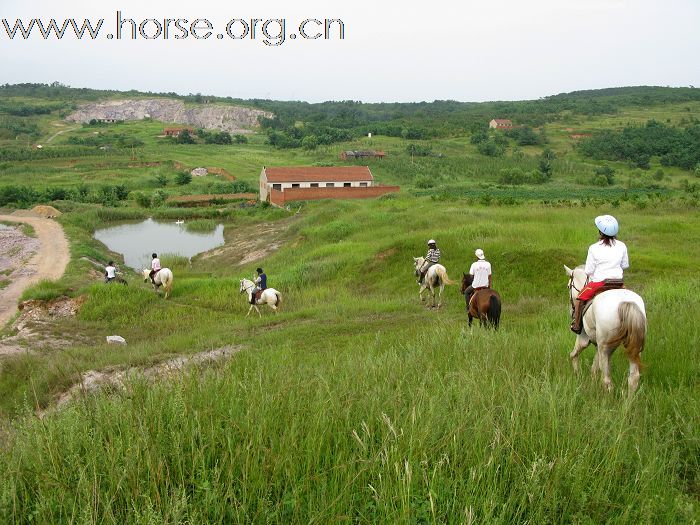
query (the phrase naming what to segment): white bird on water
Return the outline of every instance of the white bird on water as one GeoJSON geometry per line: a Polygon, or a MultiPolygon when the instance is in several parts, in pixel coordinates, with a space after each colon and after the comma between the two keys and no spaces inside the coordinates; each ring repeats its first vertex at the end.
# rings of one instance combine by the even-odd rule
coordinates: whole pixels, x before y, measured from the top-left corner
{"type": "Polygon", "coordinates": [[[175,221],[175,224],[179,225],[184,224],[184,220],[180,219],[175,221]]]}

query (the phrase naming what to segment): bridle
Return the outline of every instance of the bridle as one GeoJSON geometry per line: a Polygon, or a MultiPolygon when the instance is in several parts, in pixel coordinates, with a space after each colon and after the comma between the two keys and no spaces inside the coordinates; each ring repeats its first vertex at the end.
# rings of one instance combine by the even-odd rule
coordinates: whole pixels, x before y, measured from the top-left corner
{"type": "Polygon", "coordinates": [[[243,291],[249,291],[250,289],[255,287],[255,283],[252,283],[252,284],[246,287],[243,287],[243,291]]]}
{"type": "Polygon", "coordinates": [[[574,283],[574,277],[573,270],[566,288],[570,289],[569,290],[570,302],[572,309],[574,308],[574,300],[573,295],[571,292],[572,288],[574,290],[580,295],[581,292],[590,281],[590,277],[586,274],[586,280],[582,288],[578,289],[574,283]]]}

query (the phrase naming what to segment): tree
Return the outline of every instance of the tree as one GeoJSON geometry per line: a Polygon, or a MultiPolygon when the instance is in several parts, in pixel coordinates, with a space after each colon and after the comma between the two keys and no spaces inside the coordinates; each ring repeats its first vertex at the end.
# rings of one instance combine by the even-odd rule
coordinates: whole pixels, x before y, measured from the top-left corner
{"type": "Polygon", "coordinates": [[[168,181],[168,177],[163,173],[158,173],[155,177],[156,186],[157,185],[161,187],[165,187],[167,185],[168,181]]]}
{"type": "Polygon", "coordinates": [[[175,180],[176,184],[181,185],[185,185],[189,184],[192,180],[192,176],[189,172],[185,171],[181,172],[180,172],[176,175],[175,180]]]}
{"type": "Polygon", "coordinates": [[[195,144],[195,140],[194,139],[188,130],[184,130],[183,129],[175,140],[176,144],[195,144]]]}

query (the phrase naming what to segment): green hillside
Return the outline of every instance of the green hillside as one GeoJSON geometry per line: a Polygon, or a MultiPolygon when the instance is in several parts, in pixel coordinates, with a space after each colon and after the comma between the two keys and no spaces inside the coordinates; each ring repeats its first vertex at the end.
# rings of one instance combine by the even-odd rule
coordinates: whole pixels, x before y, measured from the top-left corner
{"type": "MultiPolygon", "coordinates": [[[[110,97],[153,95],[26,85],[0,87],[0,127],[24,126],[25,133],[0,135],[0,206],[9,211],[41,202],[55,205],[71,245],[71,262],[63,279],[27,290],[24,299],[81,298],[78,316],[56,319],[38,328],[44,336],[70,342],[62,347],[41,346],[2,361],[0,376],[0,521],[11,523],[692,523],[700,520],[700,368],[696,359],[700,242],[697,167],[678,165],[692,156],[700,106],[699,90],[687,88],[627,88],[573,93],[525,102],[384,104],[241,101],[247,105],[273,111],[277,116],[239,144],[180,144],[160,136],[164,123],[149,121],[80,126],[61,120],[76,103],[110,97]],[[593,217],[611,212],[619,219],[632,264],[625,282],[645,299],[649,325],[640,390],[629,399],[626,385],[627,361],[620,350],[613,357],[614,393],[605,393],[598,378],[573,373],[568,356],[573,345],[564,265],[581,264],[596,235],[593,217]],[[337,154],[350,149],[383,149],[387,158],[367,161],[378,183],[401,185],[401,193],[372,200],[304,202],[287,210],[241,201],[185,210],[164,205],[167,195],[228,192],[256,186],[262,166],[342,164],[337,154]],[[173,295],[165,302],[137,276],[127,273],[128,287],[103,285],[90,262],[120,257],[92,238],[96,228],[147,218],[224,223],[226,246],[192,259],[163,257],[176,276],[173,295]],[[504,305],[500,331],[470,330],[458,286],[447,286],[443,308],[427,309],[418,299],[412,257],[423,255],[428,238],[437,238],[450,278],[461,279],[478,247],[487,252],[504,305]],[[226,347],[239,350],[232,359],[153,381],[139,376],[55,410],[56,399],[89,372],[123,370],[226,347]],[[283,298],[281,313],[245,318],[247,305],[238,283],[261,265],[283,298]],[[200,166],[224,168],[236,181],[216,173],[178,185],[182,172],[200,166]],[[495,116],[529,128],[509,135],[484,129],[495,116]],[[598,134],[604,132],[621,147],[607,152],[598,134]],[[105,335],[123,335],[128,346],[107,345],[105,335]],[[28,115],[11,114],[20,104],[44,109],[28,115]]],[[[592,362],[593,348],[583,353],[584,368],[592,362]]]]}

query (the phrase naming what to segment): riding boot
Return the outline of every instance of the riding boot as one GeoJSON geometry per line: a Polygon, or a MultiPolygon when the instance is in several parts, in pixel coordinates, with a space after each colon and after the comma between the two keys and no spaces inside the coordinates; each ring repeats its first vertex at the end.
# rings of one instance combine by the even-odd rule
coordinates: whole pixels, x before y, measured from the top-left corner
{"type": "Polygon", "coordinates": [[[582,318],[581,314],[583,303],[584,302],[578,299],[574,301],[574,307],[573,318],[570,329],[573,333],[580,334],[582,331],[582,318]]]}

